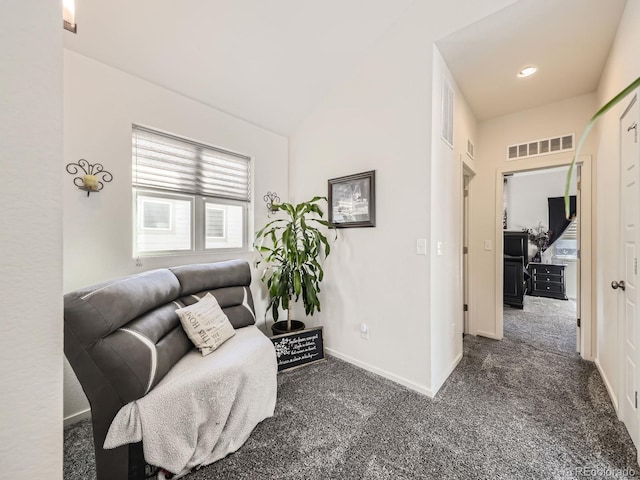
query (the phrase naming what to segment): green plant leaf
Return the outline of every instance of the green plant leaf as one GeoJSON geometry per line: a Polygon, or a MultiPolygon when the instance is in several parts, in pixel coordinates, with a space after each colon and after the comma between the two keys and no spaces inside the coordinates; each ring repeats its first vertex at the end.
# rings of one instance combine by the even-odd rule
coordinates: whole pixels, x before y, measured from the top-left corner
{"type": "Polygon", "coordinates": [[[285,210],[291,217],[295,217],[295,207],[292,205],[288,203],[284,203],[280,205],[280,209],[285,210]]]}
{"type": "Polygon", "coordinates": [[[314,204],[308,204],[308,210],[317,214],[321,217],[324,215],[323,212],[318,205],[314,204]]]}
{"type": "Polygon", "coordinates": [[[603,106],[596,113],[589,121],[580,138],[567,174],[566,180],[564,200],[565,206],[565,215],[568,220],[570,216],[570,199],[569,195],[573,171],[583,145],[597,120],[625,98],[637,88],[640,87],[640,76],[636,80],[631,83],[616,95],[603,106]]]}
{"type": "Polygon", "coordinates": [[[311,220],[320,224],[330,229],[335,229],[336,227],[332,224],[325,220],[318,219],[314,218],[313,218],[309,220],[311,220]]]}
{"type": "Polygon", "coordinates": [[[301,287],[301,278],[300,273],[297,269],[294,273],[294,290],[297,296],[299,296],[301,292],[302,288],[301,287]]]}
{"type": "Polygon", "coordinates": [[[270,226],[280,222],[284,222],[286,220],[282,219],[276,219],[266,224],[261,230],[256,233],[256,238],[262,237],[266,229],[270,226]]]}

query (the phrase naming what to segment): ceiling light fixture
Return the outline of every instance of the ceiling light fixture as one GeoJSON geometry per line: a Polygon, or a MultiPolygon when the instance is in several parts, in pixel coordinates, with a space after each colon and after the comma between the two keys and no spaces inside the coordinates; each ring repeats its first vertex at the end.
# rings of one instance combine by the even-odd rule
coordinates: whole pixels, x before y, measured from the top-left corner
{"type": "Polygon", "coordinates": [[[77,33],[77,25],[75,22],[75,7],[74,0],[63,0],[63,25],[65,29],[73,33],[77,33]]]}
{"type": "Polygon", "coordinates": [[[536,73],[537,71],[537,67],[535,66],[526,66],[520,70],[517,76],[520,78],[525,78],[530,76],[536,73]]]}

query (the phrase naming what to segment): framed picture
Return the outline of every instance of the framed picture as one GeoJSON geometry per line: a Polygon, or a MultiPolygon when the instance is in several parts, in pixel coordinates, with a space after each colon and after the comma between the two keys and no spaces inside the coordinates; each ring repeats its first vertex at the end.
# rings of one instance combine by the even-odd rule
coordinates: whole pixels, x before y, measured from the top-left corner
{"type": "Polygon", "coordinates": [[[375,227],[375,170],[328,180],[329,222],[338,228],[357,227],[375,227]]]}

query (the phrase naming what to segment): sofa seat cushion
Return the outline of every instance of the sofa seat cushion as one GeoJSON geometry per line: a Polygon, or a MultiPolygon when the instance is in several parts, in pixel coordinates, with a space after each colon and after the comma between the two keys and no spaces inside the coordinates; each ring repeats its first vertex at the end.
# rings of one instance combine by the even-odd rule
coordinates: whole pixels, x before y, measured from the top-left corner
{"type": "Polygon", "coordinates": [[[197,349],[191,349],[147,395],[122,407],[114,419],[105,440],[104,448],[113,448],[142,440],[146,462],[179,475],[195,467],[209,464],[237,450],[245,441],[258,423],[273,415],[277,393],[277,363],[273,343],[253,324],[236,330],[236,334],[210,355],[202,357],[197,349]]]}

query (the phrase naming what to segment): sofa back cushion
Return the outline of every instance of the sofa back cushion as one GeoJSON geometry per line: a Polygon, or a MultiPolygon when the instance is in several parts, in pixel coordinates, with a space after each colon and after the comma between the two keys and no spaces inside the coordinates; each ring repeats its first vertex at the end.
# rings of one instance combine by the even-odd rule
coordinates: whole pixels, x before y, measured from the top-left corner
{"type": "Polygon", "coordinates": [[[250,290],[251,272],[247,261],[233,260],[228,262],[189,265],[171,268],[181,285],[181,296],[176,303],[179,308],[192,305],[209,292],[214,296],[235,329],[255,324],[255,310],[250,290]]]}
{"type": "Polygon", "coordinates": [[[112,388],[124,404],[139,398],[152,389],[193,346],[184,331],[175,310],[195,302],[209,291],[214,295],[234,327],[238,328],[255,323],[253,304],[249,288],[251,276],[247,261],[231,261],[212,264],[193,265],[151,271],[85,288],[65,295],[65,353],[90,401],[103,388],[112,388]]]}
{"type": "Polygon", "coordinates": [[[176,277],[168,270],[154,270],[151,271],[84,288],[68,294],[64,296],[65,314],[65,322],[74,332],[79,342],[86,346],[109,335],[139,316],[161,305],[169,303],[180,295],[180,285],[176,277]]]}

